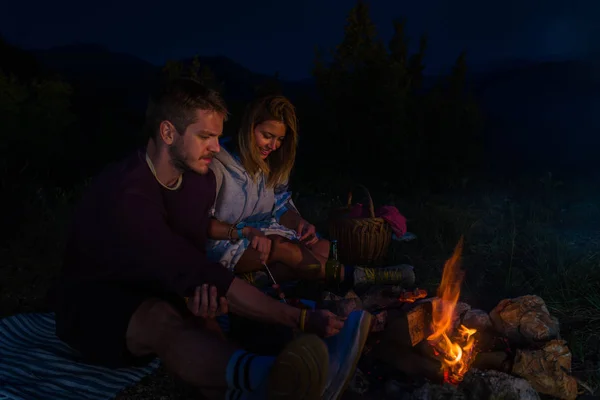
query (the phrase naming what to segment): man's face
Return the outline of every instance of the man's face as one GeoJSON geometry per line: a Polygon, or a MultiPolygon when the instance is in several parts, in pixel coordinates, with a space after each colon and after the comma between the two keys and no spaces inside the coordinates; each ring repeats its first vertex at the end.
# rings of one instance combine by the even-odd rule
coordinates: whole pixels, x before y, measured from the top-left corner
{"type": "Polygon", "coordinates": [[[196,110],[196,122],[189,125],[183,134],[176,133],[173,142],[169,147],[169,153],[173,164],[178,170],[182,171],[191,170],[200,174],[207,174],[212,157],[220,151],[219,138],[222,134],[224,119],[223,115],[213,111],[196,110]]]}

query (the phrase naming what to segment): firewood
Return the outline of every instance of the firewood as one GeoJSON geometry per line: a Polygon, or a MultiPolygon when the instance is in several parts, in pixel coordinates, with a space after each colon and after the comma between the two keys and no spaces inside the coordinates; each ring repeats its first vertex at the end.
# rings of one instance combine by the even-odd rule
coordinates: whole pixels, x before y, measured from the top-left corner
{"type": "Polygon", "coordinates": [[[411,346],[402,345],[397,342],[393,342],[389,340],[382,340],[373,348],[372,353],[375,359],[388,365],[410,377],[421,378],[426,378],[432,381],[441,383],[443,380],[442,370],[440,361],[432,358],[422,356],[411,346]]]}
{"type": "Polygon", "coordinates": [[[432,306],[431,302],[420,302],[422,303],[412,304],[404,310],[388,310],[388,316],[387,325],[383,334],[385,340],[403,346],[408,346],[412,347],[424,340],[430,335],[432,306]]]}

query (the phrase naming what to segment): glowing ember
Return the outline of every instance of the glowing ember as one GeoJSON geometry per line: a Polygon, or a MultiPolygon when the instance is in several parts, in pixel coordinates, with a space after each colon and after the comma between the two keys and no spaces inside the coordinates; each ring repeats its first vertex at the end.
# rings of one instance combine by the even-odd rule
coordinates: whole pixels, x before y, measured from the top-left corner
{"type": "Polygon", "coordinates": [[[414,303],[416,300],[421,299],[427,297],[427,291],[417,288],[412,291],[406,291],[400,294],[401,295],[397,298],[399,302],[408,303],[414,303]]]}
{"type": "Polygon", "coordinates": [[[441,283],[437,292],[437,297],[432,304],[432,333],[427,339],[429,343],[434,349],[434,353],[441,359],[444,376],[444,380],[449,383],[456,384],[460,382],[468,370],[476,355],[474,335],[477,331],[461,325],[456,336],[452,338],[452,321],[456,305],[458,301],[464,273],[460,267],[460,261],[463,245],[462,236],[452,256],[445,264],[441,283]]]}

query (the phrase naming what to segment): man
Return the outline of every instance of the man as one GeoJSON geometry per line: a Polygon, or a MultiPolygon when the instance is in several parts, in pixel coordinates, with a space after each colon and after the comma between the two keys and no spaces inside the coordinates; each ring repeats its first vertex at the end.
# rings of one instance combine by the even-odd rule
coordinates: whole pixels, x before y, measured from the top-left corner
{"type": "MultiPolygon", "coordinates": [[[[253,396],[305,399],[320,398],[323,393],[341,393],[353,370],[336,367],[334,376],[328,375],[330,352],[339,364],[355,366],[370,319],[361,315],[345,327],[342,319],[327,311],[304,312],[268,297],[252,286],[234,277],[219,264],[208,262],[204,252],[210,208],[214,201],[215,179],[208,167],[213,155],[219,151],[218,141],[228,111],[219,95],[193,80],[181,79],[167,84],[151,98],[146,115],[146,128],[149,134],[147,147],[104,171],[91,186],[76,211],[65,255],[63,272],[51,297],[56,313],[57,335],[80,352],[87,362],[113,367],[143,364],[158,356],[170,371],[185,381],[199,387],[225,388],[238,399],[253,396]],[[218,308],[252,319],[297,328],[310,333],[290,342],[276,358],[248,353],[222,337],[206,317],[214,317],[218,308]],[[324,337],[336,335],[341,329],[344,335],[339,335],[329,348],[315,334],[324,337]],[[193,298],[188,309],[184,298],[193,298]],[[351,346],[359,351],[346,352],[351,346]]],[[[259,235],[252,231],[245,231],[245,236],[259,235]]]]}

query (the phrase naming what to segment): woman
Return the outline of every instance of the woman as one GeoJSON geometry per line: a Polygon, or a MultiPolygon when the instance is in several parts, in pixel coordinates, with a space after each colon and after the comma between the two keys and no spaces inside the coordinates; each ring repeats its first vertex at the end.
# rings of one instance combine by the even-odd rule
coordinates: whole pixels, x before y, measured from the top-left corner
{"type": "Polygon", "coordinates": [[[210,257],[221,262],[224,267],[241,274],[263,270],[265,262],[271,268],[277,279],[326,279],[332,283],[346,282],[352,285],[362,283],[401,283],[415,278],[410,266],[376,268],[345,267],[329,259],[330,243],[317,235],[314,225],[303,219],[293,203],[288,187],[288,182],[295,160],[298,137],[298,125],[294,106],[284,96],[268,96],[257,99],[249,105],[243,117],[241,126],[233,146],[228,150],[223,146],[210,165],[216,176],[217,191],[213,217],[209,230],[209,244],[208,253],[210,257]]]}

